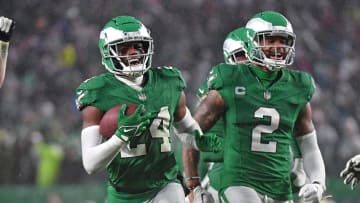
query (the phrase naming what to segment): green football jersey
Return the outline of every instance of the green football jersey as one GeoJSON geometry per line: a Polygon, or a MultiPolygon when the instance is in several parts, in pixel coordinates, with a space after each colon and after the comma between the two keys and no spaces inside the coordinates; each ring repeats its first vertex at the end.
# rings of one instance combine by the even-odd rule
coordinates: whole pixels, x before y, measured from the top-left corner
{"type": "Polygon", "coordinates": [[[86,106],[94,106],[105,112],[112,107],[118,104],[123,104],[130,103],[139,105],[144,104],[147,112],[157,113],[157,115],[152,121],[148,130],[130,141],[127,148],[123,148],[120,152],[113,160],[107,168],[109,179],[108,195],[109,201],[142,202],[151,198],[168,183],[177,181],[176,176],[178,172],[178,168],[171,145],[172,139],[170,136],[174,119],[173,115],[178,104],[182,92],[185,87],[185,83],[177,69],[169,67],[164,67],[160,68],[152,68],[148,70],[148,81],[142,90],[136,90],[115,78],[113,74],[107,73],[91,78],[83,82],[77,89],[77,101],[78,109],[81,110],[86,106]],[[118,187],[118,192],[111,186],[112,185],[118,187]]]}
{"type": "MultiPolygon", "coordinates": [[[[222,162],[223,160],[223,152],[218,153],[206,152],[202,152],[202,159],[206,162],[222,162]]],[[[197,96],[200,102],[208,93],[209,91],[209,87],[208,89],[209,84],[208,80],[205,80],[199,87],[197,92],[197,96]]],[[[209,132],[213,132],[221,136],[223,136],[225,132],[224,131],[224,123],[223,118],[220,118],[216,123],[209,131],[209,132]]],[[[293,139],[291,143],[291,148],[293,157],[296,158],[301,158],[302,156],[298,146],[295,139],[293,139]]]]}
{"type": "Polygon", "coordinates": [[[298,158],[302,158],[302,154],[301,154],[300,150],[296,141],[296,139],[293,139],[291,145],[291,150],[293,158],[293,159],[298,158]]]}
{"type": "Polygon", "coordinates": [[[223,64],[217,65],[209,76],[210,88],[218,91],[224,100],[227,109],[225,117],[226,135],[224,150],[224,172],[222,178],[222,189],[231,186],[238,186],[240,185],[252,187],[258,192],[278,200],[288,200],[292,199],[292,194],[289,173],[291,166],[291,157],[290,146],[293,139],[293,133],[295,122],[300,112],[310,100],[314,94],[315,88],[312,77],[307,73],[295,70],[284,68],[279,70],[281,75],[278,80],[269,87],[265,88],[260,82],[252,71],[250,65],[240,65],[236,68],[223,64]]]}
{"type": "Polygon", "coordinates": [[[214,188],[215,190],[220,191],[221,187],[221,180],[223,172],[224,165],[223,162],[215,162],[212,168],[208,172],[209,182],[210,186],[214,188]]]}

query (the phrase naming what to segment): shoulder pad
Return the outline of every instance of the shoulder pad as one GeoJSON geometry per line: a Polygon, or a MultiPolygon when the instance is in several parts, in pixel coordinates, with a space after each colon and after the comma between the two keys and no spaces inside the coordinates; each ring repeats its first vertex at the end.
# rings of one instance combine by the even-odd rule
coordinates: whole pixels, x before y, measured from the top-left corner
{"type": "Polygon", "coordinates": [[[82,82],[76,90],[76,105],[78,109],[79,110],[83,109],[86,105],[90,105],[96,100],[98,91],[102,91],[100,89],[105,86],[106,81],[105,78],[111,76],[112,74],[105,73],[97,76],[92,77],[82,82]]]}
{"type": "Polygon", "coordinates": [[[104,86],[105,84],[105,80],[104,80],[108,75],[108,73],[104,73],[106,74],[103,74],[89,78],[85,80],[79,85],[78,89],[86,89],[88,90],[100,88],[104,86]]]}
{"type": "Polygon", "coordinates": [[[303,87],[307,90],[308,94],[308,99],[309,101],[312,97],[315,91],[316,87],[313,77],[308,73],[304,71],[298,70],[297,70],[287,69],[292,72],[296,78],[297,82],[303,87]]]}
{"type": "Polygon", "coordinates": [[[308,73],[304,71],[300,70],[298,70],[286,69],[290,71],[295,75],[296,75],[297,81],[298,79],[298,82],[302,83],[300,84],[308,85],[314,82],[312,76],[308,73]]]}
{"type": "Polygon", "coordinates": [[[154,70],[162,74],[162,75],[169,76],[175,76],[173,77],[181,76],[181,75],[180,71],[176,68],[171,66],[161,66],[163,67],[158,67],[154,68],[154,70]]]}
{"type": "Polygon", "coordinates": [[[204,96],[208,94],[209,90],[207,82],[207,80],[206,80],[202,82],[199,87],[197,91],[197,94],[196,94],[198,98],[202,98],[204,96]]]}

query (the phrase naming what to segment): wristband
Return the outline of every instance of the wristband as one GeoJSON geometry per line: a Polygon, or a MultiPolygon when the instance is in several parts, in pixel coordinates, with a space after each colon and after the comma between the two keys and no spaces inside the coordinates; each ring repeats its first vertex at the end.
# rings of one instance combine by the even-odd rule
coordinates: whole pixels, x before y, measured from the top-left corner
{"type": "Polygon", "coordinates": [[[186,181],[197,180],[198,180],[198,184],[197,182],[196,184],[191,186],[187,186],[188,191],[189,190],[192,190],[201,185],[200,180],[200,176],[193,176],[186,178],[186,181]]]}
{"type": "Polygon", "coordinates": [[[190,176],[192,177],[186,178],[186,181],[197,179],[201,179],[200,178],[199,176],[190,176]]]}

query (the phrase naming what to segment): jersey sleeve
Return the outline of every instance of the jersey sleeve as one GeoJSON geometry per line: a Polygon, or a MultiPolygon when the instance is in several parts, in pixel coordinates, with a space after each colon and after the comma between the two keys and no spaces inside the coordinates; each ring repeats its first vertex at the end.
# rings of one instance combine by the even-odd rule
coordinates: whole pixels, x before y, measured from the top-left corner
{"type": "Polygon", "coordinates": [[[181,72],[176,68],[175,67],[163,66],[164,67],[159,67],[155,68],[155,70],[160,72],[163,77],[171,78],[177,80],[178,84],[179,91],[180,90],[182,90],[186,88],[186,83],[182,76],[181,72]]]}
{"type": "Polygon", "coordinates": [[[307,89],[308,89],[307,99],[308,103],[312,98],[315,92],[316,87],[313,77],[309,74],[305,72],[304,73],[302,76],[302,79],[307,89]]]}
{"type": "Polygon", "coordinates": [[[213,67],[208,76],[207,81],[208,89],[211,90],[211,89],[216,90],[221,90],[223,87],[224,83],[220,70],[219,65],[214,67],[213,67]]]}
{"type": "Polygon", "coordinates": [[[316,89],[316,85],[314,80],[310,75],[311,82],[309,94],[309,99],[311,99],[314,94],[316,89]]]}
{"type": "Polygon", "coordinates": [[[181,72],[177,70],[178,72],[179,86],[179,87],[181,90],[185,89],[187,85],[186,86],[186,82],[183,78],[181,72]]]}
{"type": "Polygon", "coordinates": [[[209,90],[211,82],[208,80],[213,78],[213,76],[212,76],[214,71],[217,71],[217,66],[214,66],[209,73],[207,79],[201,83],[197,91],[196,97],[197,96],[199,102],[201,102],[201,101],[209,92],[209,90]]]}
{"type": "Polygon", "coordinates": [[[202,82],[199,87],[197,91],[196,95],[199,100],[201,100],[201,98],[203,98],[209,91],[207,84],[207,80],[206,80],[202,82]]]}
{"type": "Polygon", "coordinates": [[[104,85],[105,84],[104,80],[100,77],[95,76],[82,82],[76,90],[76,105],[78,110],[80,111],[87,106],[93,105],[96,101],[98,97],[99,91],[104,85]]]}

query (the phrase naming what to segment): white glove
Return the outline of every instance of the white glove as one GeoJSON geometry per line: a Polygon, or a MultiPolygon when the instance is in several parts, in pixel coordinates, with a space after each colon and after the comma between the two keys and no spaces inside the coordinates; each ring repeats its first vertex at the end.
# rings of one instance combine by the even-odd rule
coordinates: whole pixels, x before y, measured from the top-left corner
{"type": "Polygon", "coordinates": [[[211,194],[200,186],[197,186],[193,191],[194,195],[194,199],[192,203],[213,203],[215,202],[214,199],[211,194]]]}
{"type": "Polygon", "coordinates": [[[318,203],[321,201],[324,190],[324,188],[321,184],[317,183],[313,183],[309,184],[305,184],[300,190],[299,193],[299,197],[305,198],[304,199],[304,201],[307,203],[307,202],[318,203]]]}
{"type": "Polygon", "coordinates": [[[344,178],[344,184],[348,184],[350,183],[352,191],[355,188],[359,181],[360,177],[360,154],[355,156],[348,161],[344,170],[340,173],[340,177],[344,178]]]}
{"type": "Polygon", "coordinates": [[[306,176],[303,165],[303,159],[301,158],[297,158],[293,160],[295,161],[294,162],[293,167],[291,170],[291,176],[292,176],[296,177],[292,180],[293,187],[294,186],[299,188],[305,185],[306,181],[306,176]]]}

